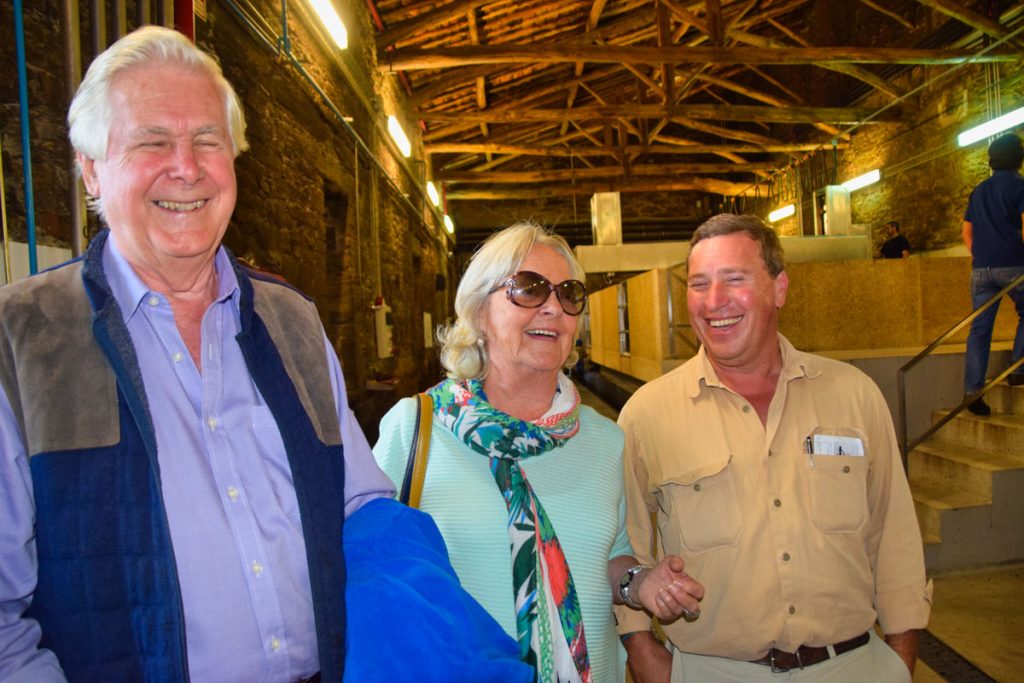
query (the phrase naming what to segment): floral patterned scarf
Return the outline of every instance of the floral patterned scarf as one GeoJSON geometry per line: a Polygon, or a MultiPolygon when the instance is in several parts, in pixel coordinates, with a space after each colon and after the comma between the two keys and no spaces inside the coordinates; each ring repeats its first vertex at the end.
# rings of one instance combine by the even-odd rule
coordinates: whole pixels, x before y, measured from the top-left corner
{"type": "Polygon", "coordinates": [[[551,410],[537,421],[528,422],[499,411],[488,403],[480,380],[461,382],[445,380],[428,391],[434,402],[436,419],[474,452],[490,458],[490,469],[507,507],[518,639],[523,660],[536,668],[538,681],[543,683],[567,681],[589,683],[592,679],[580,607],[572,577],[559,541],[548,517],[519,464],[519,460],[538,455],[565,444],[579,429],[579,393],[568,378],[560,374],[557,394],[551,410]]]}

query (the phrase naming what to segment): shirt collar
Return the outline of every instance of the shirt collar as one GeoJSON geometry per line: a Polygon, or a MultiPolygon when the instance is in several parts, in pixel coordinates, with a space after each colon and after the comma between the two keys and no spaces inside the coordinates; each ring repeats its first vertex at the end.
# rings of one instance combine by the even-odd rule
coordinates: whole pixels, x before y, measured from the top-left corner
{"type": "MultiPolygon", "coordinates": [[[[780,376],[787,382],[794,379],[803,378],[814,379],[821,374],[820,365],[816,355],[797,350],[782,334],[778,332],[778,338],[783,364],[780,376]]],[[[686,382],[686,391],[690,399],[695,399],[708,387],[726,388],[719,378],[702,345],[698,352],[692,365],[692,371],[686,382]]]]}
{"type": "MultiPolygon", "coordinates": [[[[103,268],[112,293],[122,312],[125,323],[129,322],[137,311],[141,303],[150,295],[159,293],[149,289],[128,262],[118,248],[113,233],[104,245],[103,260],[103,268]]],[[[218,292],[215,304],[231,299],[238,308],[239,290],[237,278],[224,247],[220,245],[215,256],[215,265],[218,281],[218,292]]]]}

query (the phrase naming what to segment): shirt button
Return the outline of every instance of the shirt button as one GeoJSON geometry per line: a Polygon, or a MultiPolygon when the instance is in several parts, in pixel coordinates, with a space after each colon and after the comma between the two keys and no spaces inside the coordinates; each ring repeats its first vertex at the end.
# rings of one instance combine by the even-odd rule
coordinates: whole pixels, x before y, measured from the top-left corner
{"type": "Polygon", "coordinates": [[[262,574],[263,570],[263,565],[258,562],[254,560],[251,564],[251,569],[254,574],[258,577],[262,574]]]}
{"type": "Polygon", "coordinates": [[[741,410],[745,413],[749,413],[751,409],[752,408],[748,405],[744,405],[741,410]]]}
{"type": "Polygon", "coordinates": [[[844,466],[843,468],[843,472],[845,473],[849,473],[850,471],[850,467],[848,466],[844,466]]]}
{"type": "Polygon", "coordinates": [[[275,636],[271,638],[270,643],[271,649],[275,652],[279,650],[281,646],[281,640],[275,636]]]}
{"type": "Polygon", "coordinates": [[[159,305],[159,298],[156,296],[150,296],[147,301],[147,303],[151,306],[155,306],[159,305]]]}
{"type": "Polygon", "coordinates": [[[701,490],[701,486],[700,483],[696,483],[693,487],[694,491],[697,492],[701,490]]]}
{"type": "Polygon", "coordinates": [[[787,552],[788,553],[783,553],[782,557],[783,561],[787,561],[787,563],[790,559],[791,555],[787,552]]]}
{"type": "Polygon", "coordinates": [[[239,493],[237,488],[233,486],[229,486],[227,490],[227,494],[230,500],[234,502],[237,500],[239,493]]]}
{"type": "Polygon", "coordinates": [[[172,357],[175,363],[176,362],[181,362],[183,358],[183,354],[180,352],[175,352],[172,357]]]}
{"type": "Polygon", "coordinates": [[[768,457],[772,457],[773,455],[773,451],[770,449],[768,452],[768,457]]]}
{"type": "Polygon", "coordinates": [[[773,503],[776,508],[781,507],[782,504],[780,499],[775,499],[773,502],[773,503]]]}
{"type": "Polygon", "coordinates": [[[794,614],[796,613],[796,609],[794,606],[790,606],[788,609],[789,614],[793,615],[794,614]]]}
{"type": "Polygon", "coordinates": [[[216,427],[218,423],[217,419],[214,417],[209,417],[207,421],[209,427],[212,429],[216,428],[216,427]]]}

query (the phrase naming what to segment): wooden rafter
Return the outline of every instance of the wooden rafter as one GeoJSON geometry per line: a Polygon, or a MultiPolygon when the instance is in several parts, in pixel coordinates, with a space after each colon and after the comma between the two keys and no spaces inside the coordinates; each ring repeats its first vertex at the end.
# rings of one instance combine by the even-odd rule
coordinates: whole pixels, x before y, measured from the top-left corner
{"type": "MultiPolygon", "coordinates": [[[[514,184],[614,177],[623,175],[623,169],[618,166],[603,166],[585,169],[546,169],[530,171],[478,172],[438,172],[434,179],[448,183],[490,184],[499,183],[514,184]]],[[[768,171],[776,169],[778,164],[774,162],[758,162],[754,163],[704,163],[649,165],[635,165],[630,167],[629,174],[638,177],[703,174],[724,174],[744,172],[768,171]]]]}
{"type": "Polygon", "coordinates": [[[724,28],[723,24],[720,0],[705,0],[705,14],[707,18],[707,32],[711,43],[716,46],[720,46],[724,45],[724,28]]]}
{"type": "Polygon", "coordinates": [[[988,17],[972,10],[952,0],[916,0],[921,4],[948,16],[952,17],[973,28],[998,39],[1003,38],[1011,34],[1002,25],[988,17]]]}
{"type": "MultiPolygon", "coordinates": [[[[505,144],[492,142],[482,143],[435,142],[424,145],[424,150],[431,155],[442,154],[507,154],[523,156],[560,157],[576,156],[580,157],[607,155],[607,150],[597,147],[593,148],[545,145],[505,144]]],[[[630,145],[626,147],[626,152],[632,154],[670,155],[685,154],[717,154],[722,152],[745,153],[784,153],[789,154],[812,151],[820,147],[820,143],[728,144],[698,144],[687,141],[687,144],[672,144],[630,145]]],[[[845,144],[840,144],[839,148],[845,148],[845,144]]]]}
{"type": "Polygon", "coordinates": [[[599,192],[648,192],[692,190],[728,196],[740,196],[755,195],[756,189],[751,183],[735,182],[718,179],[693,176],[680,176],[660,178],[631,178],[623,177],[618,179],[598,180],[556,184],[544,184],[528,187],[507,187],[493,186],[489,188],[456,187],[446,191],[446,198],[452,201],[463,200],[525,199],[559,197],[576,194],[590,195],[599,192]]]}
{"type": "MultiPolygon", "coordinates": [[[[727,121],[765,121],[781,123],[814,123],[824,121],[843,124],[861,122],[876,113],[871,108],[838,108],[797,106],[782,108],[752,105],[733,105],[687,104],[675,105],[670,109],[663,105],[628,105],[599,105],[574,108],[570,110],[552,109],[514,109],[479,111],[421,111],[419,115],[423,120],[441,122],[474,122],[511,123],[531,121],[559,122],[569,120],[634,118],[659,118],[676,115],[696,119],[727,121]]],[[[890,110],[884,114],[873,119],[877,122],[898,120],[898,113],[890,110]]]]}
{"type": "Polygon", "coordinates": [[[975,50],[855,47],[851,46],[767,49],[754,47],[689,47],[587,46],[557,42],[525,45],[491,45],[484,47],[469,46],[427,49],[401,49],[378,53],[379,62],[389,70],[398,71],[453,68],[482,64],[537,64],[584,61],[593,63],[672,64],[702,63],[707,64],[773,64],[777,65],[867,63],[942,65],[958,64],[970,60],[975,63],[1020,61],[1020,52],[1014,49],[998,49],[979,55],[975,50]]]}
{"type": "Polygon", "coordinates": [[[377,37],[376,42],[378,50],[389,47],[400,41],[421,31],[426,27],[441,23],[462,15],[493,0],[455,0],[455,1],[431,11],[423,13],[389,27],[377,37]]]}
{"type": "Polygon", "coordinates": [[[913,30],[915,28],[912,23],[900,15],[880,5],[872,0],[859,0],[861,3],[877,12],[882,14],[896,21],[909,30],[913,30]]]}

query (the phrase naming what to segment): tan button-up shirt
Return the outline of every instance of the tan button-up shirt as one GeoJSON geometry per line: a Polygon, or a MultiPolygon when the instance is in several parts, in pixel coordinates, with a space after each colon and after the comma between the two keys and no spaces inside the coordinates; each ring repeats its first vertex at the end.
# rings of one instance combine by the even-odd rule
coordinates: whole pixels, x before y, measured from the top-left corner
{"type": "MultiPolygon", "coordinates": [[[[879,621],[885,634],[927,626],[932,588],[925,578],[922,542],[906,477],[902,468],[891,418],[881,393],[869,378],[851,365],[798,351],[780,334],[783,367],[764,426],[750,402],[722,385],[703,351],[687,363],[640,388],[624,407],[618,420],[625,432],[625,473],[628,531],[639,560],[652,564],[652,513],[657,520],[657,553],[682,555],[688,572],[706,587],[701,616],[695,622],[677,621],[664,628],[678,650],[742,660],[757,660],[773,647],[792,652],[801,645],[823,646],[858,636],[879,621]],[[864,456],[810,454],[815,435],[843,437],[848,451],[861,444],[864,456]]],[[[648,630],[651,619],[643,612],[616,607],[620,633],[648,630]]]]}

